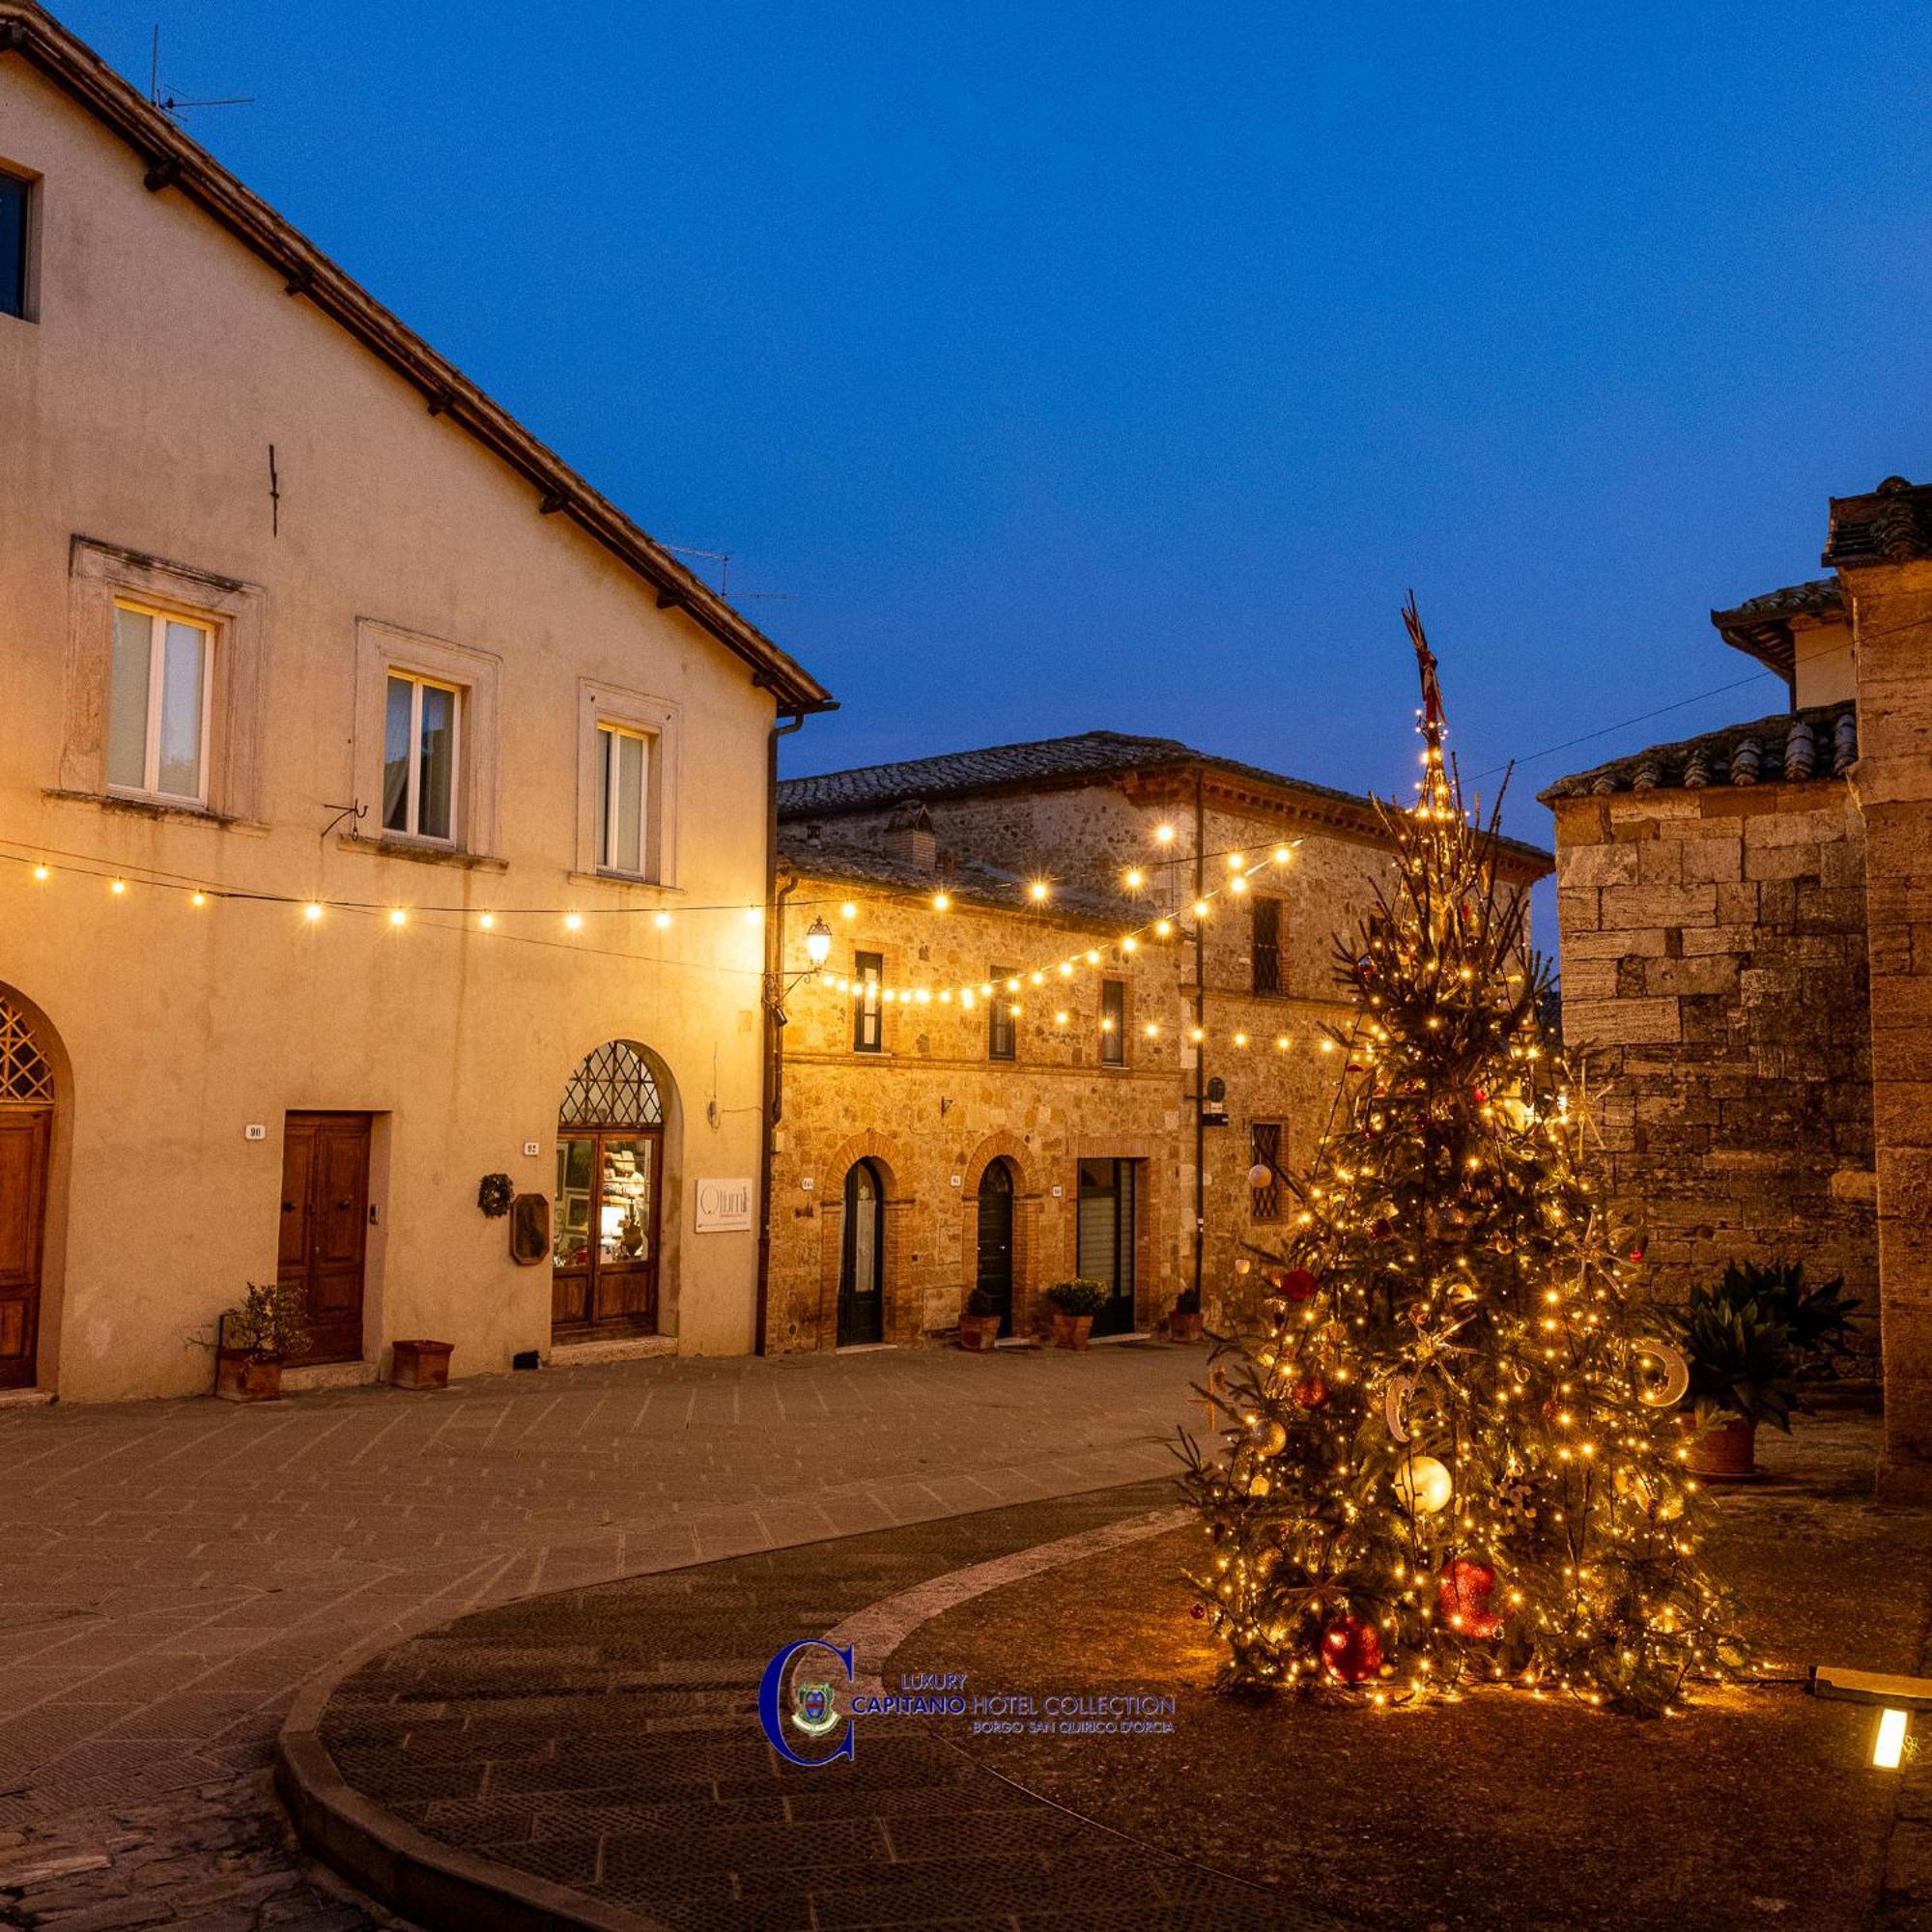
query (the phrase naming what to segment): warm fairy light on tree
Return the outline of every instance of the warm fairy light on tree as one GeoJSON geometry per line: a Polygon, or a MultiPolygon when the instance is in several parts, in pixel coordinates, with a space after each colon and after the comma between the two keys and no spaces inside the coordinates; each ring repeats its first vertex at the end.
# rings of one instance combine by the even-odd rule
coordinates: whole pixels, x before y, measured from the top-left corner
{"type": "Polygon", "coordinates": [[[1435,663],[1412,609],[1406,614],[1423,680],[1424,788],[1415,810],[1384,809],[1398,874],[1337,959],[1355,1017],[1321,1044],[1344,1057],[1335,1125],[1305,1173],[1279,1177],[1297,1204],[1286,1251],[1262,1258],[1268,1288],[1260,1333],[1223,1347],[1210,1402],[1224,1420],[1218,1454],[1186,1441],[1186,1485],[1214,1553],[1192,1580],[1195,1608],[1226,1644],[1225,1685],[1254,1689],[1347,1686],[1378,1707],[1492,1683],[1650,1714],[1678,1705],[1690,1680],[1725,1675],[1743,1663],[1725,1596],[1704,1563],[1703,1500],[1686,1475],[1662,1350],[1627,1279],[1632,1238],[1613,1227],[1584,1164],[1584,1118],[1560,1099],[1582,1089],[1560,1050],[1540,1044],[1537,1015],[1548,975],[1525,952],[1526,895],[1501,889],[1491,867],[1498,819],[1474,829],[1444,760],[1435,663]]]}

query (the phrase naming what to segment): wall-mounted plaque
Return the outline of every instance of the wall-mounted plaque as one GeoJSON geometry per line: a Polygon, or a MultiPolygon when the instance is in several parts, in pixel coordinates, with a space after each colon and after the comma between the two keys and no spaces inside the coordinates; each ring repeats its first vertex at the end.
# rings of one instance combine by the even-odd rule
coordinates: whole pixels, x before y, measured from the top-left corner
{"type": "Polygon", "coordinates": [[[746,1179],[699,1179],[696,1183],[696,1228],[698,1233],[748,1230],[752,1227],[753,1182],[746,1179]]]}
{"type": "Polygon", "coordinates": [[[551,1253],[551,1201],[546,1194],[525,1193],[515,1196],[511,1212],[511,1254],[518,1264],[534,1265],[549,1260],[551,1253]]]}

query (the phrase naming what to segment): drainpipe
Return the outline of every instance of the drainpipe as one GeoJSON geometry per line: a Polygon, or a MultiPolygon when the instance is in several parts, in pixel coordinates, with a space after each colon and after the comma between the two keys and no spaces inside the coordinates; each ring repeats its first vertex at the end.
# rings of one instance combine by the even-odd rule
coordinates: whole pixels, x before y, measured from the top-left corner
{"type": "MultiPolygon", "coordinates": [[[[1195,920],[1195,1024],[1204,1036],[1197,1049],[1194,1134],[1195,1226],[1193,1249],[1192,1285],[1197,1297],[1202,1293],[1204,1271],[1206,1191],[1205,1175],[1206,1131],[1203,1118],[1207,1092],[1205,936],[1201,920],[1195,920]]],[[[1197,904],[1205,897],[1205,814],[1203,772],[1197,767],[1195,785],[1194,821],[1195,892],[1197,904]]]]}
{"type": "Polygon", "coordinates": [[[779,989],[782,984],[784,902],[798,882],[789,876],[781,887],[778,876],[778,740],[800,730],[809,713],[802,710],[780,711],[768,739],[766,892],[764,976],[762,988],[763,1042],[760,1118],[759,1197],[760,1208],[756,1276],[754,1352],[761,1356],[767,1352],[772,1225],[771,1186],[775,1130],[782,1116],[782,1022],[779,989]]]}

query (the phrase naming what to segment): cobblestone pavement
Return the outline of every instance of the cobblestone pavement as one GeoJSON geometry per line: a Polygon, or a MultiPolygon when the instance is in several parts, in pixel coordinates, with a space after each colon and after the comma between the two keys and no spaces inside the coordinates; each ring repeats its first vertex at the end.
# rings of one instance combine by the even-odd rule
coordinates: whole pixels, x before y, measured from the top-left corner
{"type": "MultiPolygon", "coordinates": [[[[1340,1932],[1341,1920],[1312,1905],[1122,1837],[1007,1781],[949,1739],[964,1720],[860,1719],[854,1758],[808,1770],[785,1765],[758,1735],[755,1697],[766,1660],[787,1641],[828,1631],[844,1615],[973,1565],[1002,1570],[1014,1551],[1142,1519],[1174,1495],[1156,1481],[961,1517],[515,1603],[459,1620],[374,1658],[337,1687],[320,1717],[319,1737],[349,1786],[442,1845],[683,1932],[787,1932],[939,1924],[1013,1932],[1245,1926],[1340,1932]]],[[[1183,1739],[1148,1740],[1184,1764],[1183,1739]]],[[[884,1660],[861,1651],[861,1675],[884,1660]]]]}
{"type": "Polygon", "coordinates": [[[0,1923],[84,1932],[176,1922],[213,1927],[364,1925],[372,1921],[312,1882],[288,1848],[264,1776],[276,1728],[298,1683],[351,1647],[526,1595],[1164,1474],[1175,1423],[1200,1412],[1187,1392],[1204,1351],[1126,1343],[1087,1353],[907,1351],[753,1360],[666,1360],[467,1379],[441,1396],[362,1387],[253,1408],[194,1400],[0,1410],[0,1923]]]}

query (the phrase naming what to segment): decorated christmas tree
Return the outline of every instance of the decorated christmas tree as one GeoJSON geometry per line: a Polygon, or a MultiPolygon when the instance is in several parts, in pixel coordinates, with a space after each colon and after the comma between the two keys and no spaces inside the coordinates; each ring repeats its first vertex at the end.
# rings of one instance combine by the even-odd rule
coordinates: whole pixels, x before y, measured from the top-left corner
{"type": "Polygon", "coordinates": [[[1586,1168],[1587,1108],[1576,1069],[1539,1024],[1548,975],[1526,947],[1527,895],[1498,883],[1493,863],[1499,810],[1473,825],[1445,752],[1435,666],[1412,605],[1406,614],[1422,677],[1423,774],[1415,806],[1383,808],[1396,864],[1368,919],[1337,948],[1353,1021],[1332,1031],[1344,1067],[1320,1149],[1306,1173],[1282,1176],[1294,1201],[1285,1252],[1253,1251],[1264,1284],[1261,1333],[1218,1347],[1207,1395],[1222,1424],[1218,1453],[1183,1437],[1184,1488],[1204,1518],[1211,1554],[1195,1577],[1196,1608],[1227,1644],[1224,1686],[1250,1689],[1340,1686],[1383,1704],[1496,1682],[1651,1714],[1682,1701],[1688,1682],[1741,1663],[1724,1596],[1702,1558],[1704,1502],[1684,1470],[1683,1361],[1633,1291],[1640,1245],[1615,1225],[1586,1168]]]}

